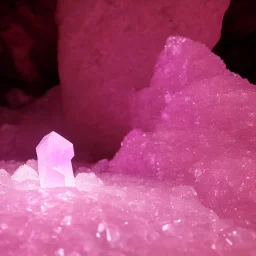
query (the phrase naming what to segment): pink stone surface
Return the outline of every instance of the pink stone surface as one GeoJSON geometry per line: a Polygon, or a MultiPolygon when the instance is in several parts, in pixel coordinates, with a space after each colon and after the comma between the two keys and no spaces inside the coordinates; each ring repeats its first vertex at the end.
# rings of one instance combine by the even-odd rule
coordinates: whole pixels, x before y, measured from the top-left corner
{"type": "Polygon", "coordinates": [[[230,0],[149,0],[145,5],[144,1],[114,0],[109,1],[103,0],[76,1],[75,6],[72,0],[66,1],[58,1],[58,10],[57,21],[59,28],[59,68],[65,112],[70,128],[70,133],[77,146],[94,153],[94,158],[98,160],[104,157],[109,157],[118,150],[120,143],[123,138],[132,127],[130,120],[130,101],[133,97],[135,92],[148,86],[153,74],[153,69],[160,51],[163,47],[167,38],[171,35],[182,35],[203,43],[212,48],[219,40],[223,16],[229,4],[230,0]]]}
{"type": "Polygon", "coordinates": [[[90,192],[79,192],[75,189],[54,189],[50,191],[22,191],[9,193],[5,190],[1,197],[1,210],[0,214],[1,220],[0,233],[1,241],[0,246],[2,255],[10,255],[17,254],[22,256],[29,255],[81,255],[174,255],[208,255],[213,256],[220,255],[231,256],[254,255],[256,248],[256,232],[234,225],[232,221],[223,221],[212,211],[203,206],[200,202],[196,192],[192,187],[184,186],[174,186],[170,184],[161,182],[141,180],[127,176],[102,175],[101,179],[105,181],[105,186],[94,186],[90,192]],[[6,214],[7,209],[15,216],[6,214]],[[10,245],[7,241],[12,241],[10,245]]]}
{"type": "MultiPolygon", "coordinates": [[[[5,256],[50,255],[64,256],[103,255],[131,255],[226,256],[256,255],[256,227],[255,222],[256,186],[256,155],[255,142],[256,90],[254,86],[227,70],[221,60],[211,53],[207,47],[181,37],[171,37],[159,57],[150,86],[135,93],[130,103],[131,122],[134,129],[124,138],[120,149],[112,160],[105,160],[93,165],[85,165],[74,171],[79,174],[74,178],[80,188],[54,188],[50,190],[40,189],[27,191],[7,188],[0,184],[0,251],[5,256]],[[94,172],[94,174],[81,174],[82,171],[94,172]]],[[[15,163],[1,162],[0,168],[12,169],[15,163]]],[[[0,179],[7,179],[5,173],[0,179]]],[[[6,133],[0,133],[3,138],[6,133]]]]}
{"type": "Polygon", "coordinates": [[[43,138],[36,148],[36,150],[38,157],[38,167],[40,182],[41,187],[47,188],[54,187],[75,186],[75,182],[74,177],[72,165],[71,161],[74,156],[74,151],[73,144],[60,135],[55,132],[51,132],[43,138]]]}

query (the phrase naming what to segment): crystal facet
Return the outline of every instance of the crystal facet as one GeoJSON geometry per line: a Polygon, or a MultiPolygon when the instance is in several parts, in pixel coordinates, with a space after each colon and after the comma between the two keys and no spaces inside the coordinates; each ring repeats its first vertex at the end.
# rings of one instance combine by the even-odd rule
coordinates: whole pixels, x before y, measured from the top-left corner
{"type": "Polygon", "coordinates": [[[51,132],[43,138],[36,148],[38,159],[38,168],[41,188],[42,187],[48,188],[53,187],[75,186],[75,182],[71,160],[74,156],[73,144],[55,132],[51,132]]]}

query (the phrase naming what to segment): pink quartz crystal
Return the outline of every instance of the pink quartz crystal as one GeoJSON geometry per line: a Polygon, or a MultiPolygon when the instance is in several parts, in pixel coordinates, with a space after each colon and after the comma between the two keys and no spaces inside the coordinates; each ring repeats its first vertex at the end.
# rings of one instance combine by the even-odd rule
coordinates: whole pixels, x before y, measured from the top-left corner
{"type": "Polygon", "coordinates": [[[71,160],[74,156],[73,144],[55,132],[52,132],[45,136],[36,148],[36,150],[38,157],[38,167],[41,187],[49,188],[50,187],[54,187],[75,186],[74,176],[73,171],[71,160]]]}

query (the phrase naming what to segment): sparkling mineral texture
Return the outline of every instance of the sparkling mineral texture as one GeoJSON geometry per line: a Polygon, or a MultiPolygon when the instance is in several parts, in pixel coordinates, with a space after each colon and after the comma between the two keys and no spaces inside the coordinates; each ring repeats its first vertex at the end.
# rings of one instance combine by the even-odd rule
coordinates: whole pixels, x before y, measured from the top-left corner
{"type": "Polygon", "coordinates": [[[75,182],[71,160],[74,156],[73,144],[55,132],[51,132],[43,138],[37,147],[36,150],[38,158],[38,167],[40,182],[41,187],[48,188],[52,187],[56,187],[75,186],[75,182]]]}
{"type": "MultiPolygon", "coordinates": [[[[256,256],[256,150],[255,146],[256,104],[256,88],[240,77],[228,71],[222,61],[205,46],[182,37],[170,37],[159,57],[150,86],[134,93],[129,102],[132,129],[122,142],[121,148],[111,161],[103,160],[93,166],[86,165],[78,167],[75,181],[77,188],[32,189],[28,190],[16,189],[17,184],[11,182],[8,174],[2,169],[0,175],[0,250],[2,255],[7,256],[20,255],[89,256],[131,256],[171,255],[184,256],[256,256]]],[[[15,164],[3,163],[1,168],[12,169],[15,164]]],[[[27,165],[35,166],[35,161],[28,161],[27,165]]],[[[24,168],[19,170],[19,178],[22,171],[26,172],[24,168]]],[[[105,120],[99,120],[100,125],[105,120]]]]}
{"type": "Polygon", "coordinates": [[[222,21],[225,12],[229,4],[230,0],[156,0],[139,1],[121,0],[77,0],[75,5],[73,0],[58,1],[57,21],[59,28],[59,68],[65,112],[70,126],[72,141],[76,139],[76,147],[82,145],[83,149],[95,153],[93,157],[97,160],[107,156],[111,157],[118,149],[123,138],[131,129],[129,105],[134,93],[149,85],[157,58],[165,43],[167,37],[179,35],[187,37],[204,44],[211,48],[216,44],[220,36],[222,21]]]}

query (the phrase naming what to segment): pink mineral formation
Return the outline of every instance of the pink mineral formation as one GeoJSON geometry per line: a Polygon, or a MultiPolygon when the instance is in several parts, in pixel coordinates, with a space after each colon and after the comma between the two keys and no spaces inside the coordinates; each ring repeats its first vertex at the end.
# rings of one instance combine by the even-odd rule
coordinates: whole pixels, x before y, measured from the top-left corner
{"type": "Polygon", "coordinates": [[[71,132],[70,136],[76,141],[76,145],[94,154],[95,159],[112,156],[118,149],[123,138],[132,127],[130,120],[130,104],[135,92],[148,86],[152,77],[157,57],[164,45],[167,37],[171,35],[182,35],[205,44],[211,49],[217,42],[220,36],[223,16],[229,4],[229,0],[148,0],[145,5],[145,1],[115,0],[108,1],[104,0],[77,0],[75,6],[72,0],[60,1],[58,3],[58,11],[57,20],[59,27],[59,68],[65,112],[67,117],[71,132]]]}
{"type": "Polygon", "coordinates": [[[256,88],[247,81],[226,69],[222,61],[204,46],[182,37],[170,37],[167,41],[166,45],[159,57],[150,86],[137,93],[133,100],[132,111],[133,126],[141,129],[135,129],[126,136],[121,149],[110,163],[110,171],[142,176],[154,177],[160,180],[171,180],[193,185],[196,189],[202,203],[223,217],[232,219],[241,226],[256,229],[255,217],[256,207],[255,195],[256,191],[256,174],[255,167],[256,163],[255,136],[256,117],[255,104],[256,88]]]}
{"type": "Polygon", "coordinates": [[[36,149],[38,157],[38,166],[40,182],[41,187],[47,188],[54,187],[75,186],[75,182],[71,160],[74,156],[73,144],[55,132],[51,132],[51,133],[45,136],[39,144],[36,149]]]}
{"type": "MultiPolygon", "coordinates": [[[[39,189],[24,190],[25,185],[18,189],[10,189],[12,183],[5,170],[0,173],[0,251],[3,256],[49,255],[60,256],[106,255],[117,256],[170,255],[185,256],[256,256],[256,227],[255,223],[256,201],[256,138],[255,134],[256,118],[256,88],[247,81],[227,70],[223,62],[204,45],[182,37],[170,37],[159,57],[149,86],[134,93],[129,102],[130,121],[132,129],[122,141],[121,148],[112,160],[104,160],[93,166],[85,164],[76,171],[77,175],[75,179],[78,188],[67,188],[39,189]],[[82,170],[90,172],[81,174],[82,170]]],[[[0,168],[13,170],[15,163],[1,162],[0,168]]],[[[1,139],[8,134],[8,126],[0,130],[1,139]]],[[[28,135],[34,134],[35,125],[27,130],[28,135]]],[[[100,126],[105,124],[103,118],[98,120],[100,126]]],[[[46,155],[50,158],[56,156],[47,151],[46,155]]],[[[76,116],[81,120],[86,117],[80,114],[76,116]]],[[[85,119],[89,126],[91,119],[85,119]]],[[[39,119],[35,112],[35,120],[39,119]]],[[[36,162],[30,162],[33,167],[36,162]]],[[[112,133],[118,132],[113,128],[112,133]]]]}

